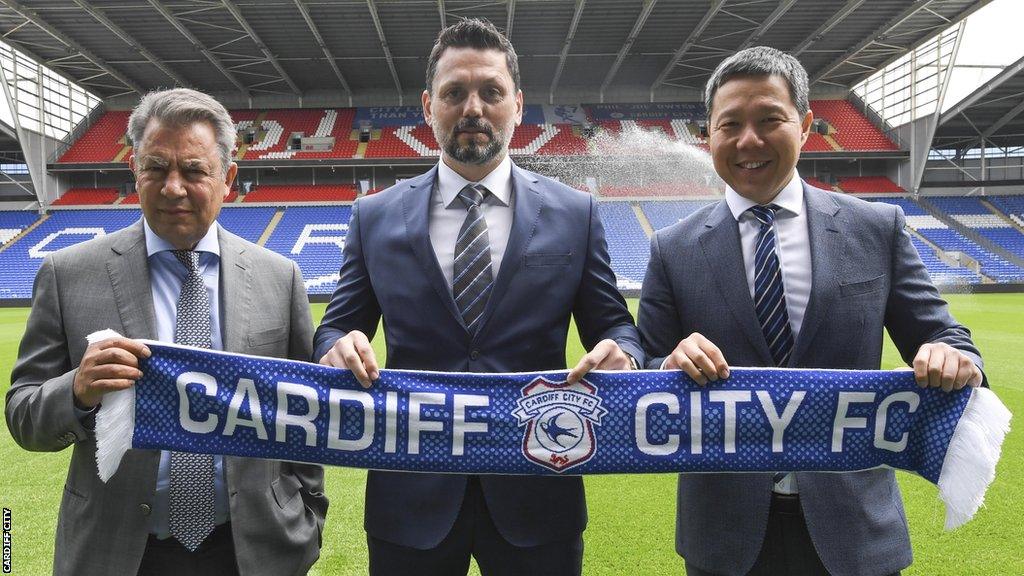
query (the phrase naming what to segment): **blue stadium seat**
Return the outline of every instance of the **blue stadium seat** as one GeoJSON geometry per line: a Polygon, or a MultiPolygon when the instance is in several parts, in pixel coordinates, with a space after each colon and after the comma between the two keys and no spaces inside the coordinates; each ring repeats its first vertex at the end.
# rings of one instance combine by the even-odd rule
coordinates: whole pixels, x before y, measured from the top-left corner
{"type": "Polygon", "coordinates": [[[266,247],[294,260],[298,263],[310,294],[330,294],[335,290],[342,258],[342,245],[351,215],[351,206],[330,205],[307,207],[288,207],[267,243],[266,247]]]}
{"type": "Polygon", "coordinates": [[[645,275],[650,251],[650,242],[628,202],[599,202],[598,207],[605,230],[613,270],[619,278],[620,288],[638,288],[645,275]]]}
{"type": "Polygon", "coordinates": [[[708,200],[682,200],[680,201],[646,201],[641,203],[642,210],[653,228],[657,230],[673,224],[712,202],[708,200]]]}

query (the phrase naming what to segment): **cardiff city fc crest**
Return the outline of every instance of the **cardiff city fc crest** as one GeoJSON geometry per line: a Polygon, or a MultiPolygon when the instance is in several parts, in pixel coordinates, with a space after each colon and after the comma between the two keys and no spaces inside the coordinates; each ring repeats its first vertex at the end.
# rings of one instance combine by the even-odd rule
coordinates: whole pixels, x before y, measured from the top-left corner
{"type": "Polygon", "coordinates": [[[540,377],[522,388],[522,395],[513,414],[518,420],[519,426],[525,426],[522,449],[525,458],[556,472],[562,472],[589,461],[596,450],[597,442],[593,428],[608,411],[601,407],[601,398],[597,396],[597,387],[584,380],[571,385],[564,382],[553,382],[540,377]]]}

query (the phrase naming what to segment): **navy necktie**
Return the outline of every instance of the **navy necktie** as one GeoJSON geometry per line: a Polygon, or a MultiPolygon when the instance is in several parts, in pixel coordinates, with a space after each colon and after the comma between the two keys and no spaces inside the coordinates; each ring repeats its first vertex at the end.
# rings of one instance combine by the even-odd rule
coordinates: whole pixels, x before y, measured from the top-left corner
{"type": "Polygon", "coordinates": [[[467,209],[467,215],[461,228],[456,242],[452,286],[453,296],[468,331],[474,333],[484,310],[493,282],[490,248],[487,224],[480,206],[489,191],[481,185],[469,184],[462,189],[458,196],[467,209]]]}
{"type": "Polygon", "coordinates": [[[748,209],[761,224],[755,245],[754,284],[754,298],[755,310],[771,354],[776,366],[784,366],[788,363],[794,343],[786,302],[782,275],[776,247],[776,236],[773,224],[778,207],[773,204],[766,206],[755,205],[748,209]]]}
{"type": "MultiPolygon", "coordinates": [[[[212,455],[172,451],[170,464],[169,513],[169,531],[185,548],[194,552],[214,528],[214,464],[212,455]]],[[[189,271],[183,282],[177,306],[175,334],[175,343],[204,348],[212,348],[211,323],[211,309],[208,295],[199,267],[199,252],[186,250],[174,250],[173,254],[189,271]]]]}

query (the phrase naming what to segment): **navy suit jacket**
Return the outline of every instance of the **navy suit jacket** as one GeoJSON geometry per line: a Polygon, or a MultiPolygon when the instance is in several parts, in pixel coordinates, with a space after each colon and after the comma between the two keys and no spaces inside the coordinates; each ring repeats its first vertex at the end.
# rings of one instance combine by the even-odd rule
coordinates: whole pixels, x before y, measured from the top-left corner
{"type": "MultiPolygon", "coordinates": [[[[582,342],[588,350],[602,339],[613,338],[627,354],[643,358],[636,327],[617,288],[596,204],[591,196],[513,165],[514,216],[507,247],[477,333],[468,333],[434,254],[428,234],[428,211],[437,168],[372,196],[360,199],[353,208],[338,285],[315,337],[315,360],[327,352],[337,339],[356,329],[372,337],[383,316],[388,368],[462,372],[513,372],[566,368],[565,348],[570,315],[574,316],[582,342]]],[[[466,476],[370,471],[367,482],[365,528],[372,536],[401,545],[424,549],[433,548],[447,536],[461,506],[466,485],[466,476]]],[[[586,526],[586,510],[582,480],[577,477],[527,477],[483,476],[480,484],[496,527],[507,540],[518,546],[531,546],[576,537],[586,526]]]]}
{"type": "MultiPolygon", "coordinates": [[[[910,239],[902,210],[890,204],[869,202],[803,185],[812,261],[812,285],[810,298],[789,366],[802,368],[879,369],[885,328],[908,363],[923,343],[944,342],[966,353],[981,367],[981,360],[968,331],[951,317],[910,239]]],[[[651,368],[657,368],[680,340],[698,331],[718,346],[731,366],[773,366],[773,361],[756,316],[745,274],[738,225],[724,199],[655,234],[637,320],[651,368]]],[[[800,497],[811,539],[825,567],[836,576],[890,574],[910,565],[912,556],[902,502],[892,469],[876,469],[850,473],[796,473],[800,497]]],[[[679,478],[676,550],[695,566],[719,575],[745,575],[755,562],[766,533],[773,474],[683,474],[679,478]]]]}

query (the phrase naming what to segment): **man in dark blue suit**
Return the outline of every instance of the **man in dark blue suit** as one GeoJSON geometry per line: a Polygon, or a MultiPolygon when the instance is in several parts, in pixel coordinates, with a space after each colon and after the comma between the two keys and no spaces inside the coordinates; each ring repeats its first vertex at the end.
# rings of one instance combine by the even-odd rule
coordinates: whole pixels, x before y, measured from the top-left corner
{"type": "MultiPolygon", "coordinates": [[[[616,284],[594,198],[514,165],[507,155],[508,142],[522,117],[523,105],[516,54],[509,41],[489,23],[467,19],[442,31],[431,53],[422,101],[424,114],[442,148],[442,160],[431,171],[355,203],[348,233],[339,283],[315,337],[315,356],[321,363],[351,369],[366,387],[378,376],[378,366],[369,342],[383,315],[389,368],[474,372],[514,372],[565,368],[565,347],[570,314],[575,319],[582,342],[590,351],[568,375],[573,382],[592,369],[630,369],[643,360],[637,332],[616,284]]],[[[580,477],[514,477],[370,472],[367,479],[365,524],[368,540],[371,574],[465,574],[472,554],[485,574],[580,574],[582,563],[582,534],[587,520],[583,486],[580,477]]]]}
{"type": "MultiPolygon", "coordinates": [[[[737,53],[718,66],[707,84],[705,100],[709,116],[709,142],[716,171],[727,184],[726,198],[655,234],[639,311],[639,326],[652,368],[679,368],[703,385],[728,376],[728,366],[781,366],[797,368],[879,369],[885,329],[906,361],[913,366],[919,385],[951,389],[982,384],[981,360],[967,329],[955,321],[933,285],[905,228],[905,219],[900,208],[818,189],[801,182],[795,166],[812,124],[806,73],[796,58],[770,48],[756,47],[737,53]]],[[[690,576],[793,575],[878,576],[895,573],[911,564],[911,548],[901,498],[892,469],[876,469],[850,473],[684,474],[679,478],[676,547],[690,576]]]]}

